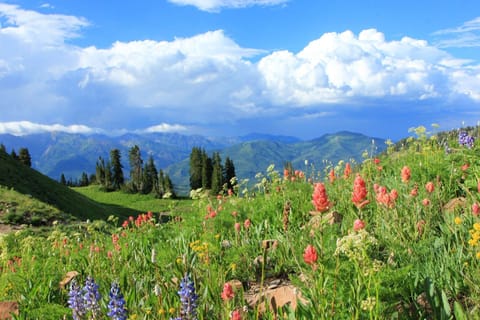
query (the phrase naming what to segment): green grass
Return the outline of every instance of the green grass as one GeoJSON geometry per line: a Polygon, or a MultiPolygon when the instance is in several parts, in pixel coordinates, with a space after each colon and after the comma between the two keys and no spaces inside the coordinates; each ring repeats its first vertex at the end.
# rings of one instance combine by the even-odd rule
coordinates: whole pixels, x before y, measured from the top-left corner
{"type": "Polygon", "coordinates": [[[51,208],[55,208],[60,212],[65,213],[65,218],[70,215],[73,218],[82,220],[89,219],[105,219],[111,215],[116,215],[122,218],[136,214],[137,210],[123,207],[113,203],[101,204],[55,181],[33,169],[28,167],[13,159],[5,153],[0,152],[0,186],[4,187],[2,194],[8,189],[14,190],[18,193],[26,196],[15,200],[19,203],[23,203],[27,199],[34,198],[45,205],[40,206],[37,201],[35,209],[40,217],[43,211],[47,219],[50,220],[51,208]]]}
{"type": "Polygon", "coordinates": [[[120,191],[110,192],[104,192],[97,184],[85,187],[79,187],[72,189],[92,200],[103,205],[112,207],[113,206],[117,206],[119,215],[124,216],[138,215],[140,213],[144,213],[151,211],[158,213],[167,213],[173,210],[178,211],[191,211],[191,207],[192,201],[187,199],[178,200],[172,199],[160,199],[156,198],[151,194],[146,195],[140,194],[131,194],[120,191]]]}
{"type": "MultiPolygon", "coordinates": [[[[397,148],[391,148],[376,160],[368,156],[349,176],[344,176],[345,163],[335,164],[336,180],[330,183],[327,170],[310,175],[324,184],[326,193],[315,197],[330,200],[326,212],[313,212],[314,185],[305,178],[288,179],[272,168],[258,176],[257,183],[250,187],[242,183],[235,187],[236,195],[203,198],[189,201],[165,201],[146,196],[99,192],[95,187],[82,188],[78,191],[100,203],[152,214],[136,215],[127,221],[97,220],[68,227],[59,225],[40,235],[28,229],[0,237],[0,300],[18,300],[20,307],[19,319],[59,319],[73,316],[68,304],[69,287],[61,288],[59,283],[69,271],[78,271],[77,280],[82,286],[88,275],[95,279],[102,297],[99,301],[105,320],[111,282],[118,282],[124,295],[130,319],[169,319],[182,316],[179,293],[180,279],[189,274],[198,297],[198,320],[230,319],[230,312],[244,310],[242,320],[308,319],[480,319],[480,215],[472,208],[480,203],[480,145],[470,149],[457,144],[455,133],[448,140],[451,152],[446,154],[443,143],[429,138],[410,139],[397,148]],[[258,297],[278,280],[294,287],[303,302],[295,309],[287,305],[279,310],[263,310],[261,300],[254,304],[246,298],[258,297]],[[357,174],[364,180],[369,203],[358,209],[351,200],[357,174]],[[225,283],[234,280],[240,284],[229,301],[221,298],[225,283]],[[163,211],[170,211],[176,218],[166,223],[157,223],[163,211]],[[398,196],[385,201],[377,190],[381,187],[398,196]],[[411,171],[410,180],[402,181],[400,173],[406,165],[411,171]],[[334,213],[344,218],[331,225],[326,217],[334,213]],[[364,229],[355,229],[357,219],[363,220],[364,229]],[[454,209],[445,205],[453,200],[460,204],[454,209]],[[265,239],[276,245],[263,246],[265,239]],[[434,189],[426,188],[427,183],[433,183],[434,189]]],[[[268,305],[278,304],[282,300],[265,299],[268,305]]]]}

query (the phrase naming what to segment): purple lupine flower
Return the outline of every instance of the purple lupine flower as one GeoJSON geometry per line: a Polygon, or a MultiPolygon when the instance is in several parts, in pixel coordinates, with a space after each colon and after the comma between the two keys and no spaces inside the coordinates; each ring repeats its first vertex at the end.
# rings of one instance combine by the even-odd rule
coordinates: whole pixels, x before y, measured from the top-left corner
{"type": "Polygon", "coordinates": [[[101,296],[98,290],[98,286],[92,277],[88,276],[86,280],[85,285],[83,289],[84,293],[83,299],[85,308],[87,312],[91,312],[92,319],[96,319],[100,317],[100,304],[101,296]]]}
{"type": "Polygon", "coordinates": [[[471,148],[473,147],[475,138],[474,137],[467,134],[468,133],[464,131],[460,131],[459,134],[458,140],[460,145],[463,146],[467,146],[465,147],[471,148]]]}
{"type": "Polygon", "coordinates": [[[180,297],[181,305],[180,316],[171,320],[197,320],[197,310],[196,312],[198,296],[195,292],[195,287],[193,282],[187,273],[182,280],[180,284],[180,289],[178,293],[180,297]]]}
{"type": "Polygon", "coordinates": [[[120,290],[119,284],[117,282],[113,282],[111,288],[109,296],[110,296],[110,300],[108,304],[108,308],[109,312],[107,314],[109,317],[115,320],[127,320],[127,311],[125,307],[126,302],[120,290]]]}
{"type": "Polygon", "coordinates": [[[84,304],[82,292],[81,288],[75,279],[72,279],[70,286],[69,297],[68,302],[69,306],[72,310],[73,318],[75,320],[80,320],[85,316],[86,312],[84,304]]]}

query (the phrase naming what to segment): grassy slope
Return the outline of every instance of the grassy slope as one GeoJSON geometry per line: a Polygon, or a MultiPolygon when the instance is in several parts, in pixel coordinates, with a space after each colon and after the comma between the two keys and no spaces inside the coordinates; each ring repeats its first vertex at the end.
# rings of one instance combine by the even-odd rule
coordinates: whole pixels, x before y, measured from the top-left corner
{"type": "Polygon", "coordinates": [[[191,211],[191,200],[186,200],[178,201],[180,200],[158,199],[153,196],[153,195],[127,194],[120,191],[116,192],[107,192],[100,191],[99,187],[95,185],[90,185],[92,186],[74,188],[74,190],[94,201],[110,206],[115,205],[130,211],[131,215],[136,215],[139,213],[144,213],[149,211],[156,212],[167,212],[175,208],[174,210],[191,211]]]}
{"type": "MultiPolygon", "coordinates": [[[[4,186],[8,189],[13,189],[17,192],[39,200],[47,205],[57,208],[59,211],[70,214],[80,219],[104,219],[110,215],[117,215],[124,217],[136,213],[136,211],[116,205],[106,205],[100,204],[77,192],[69,188],[64,186],[33,169],[29,168],[14,160],[7,154],[0,152],[0,186],[4,186]]],[[[3,187],[0,191],[2,198],[6,191],[3,187]]],[[[23,202],[22,198],[18,198],[16,202],[23,202]]],[[[38,205],[37,209],[42,207],[38,205]]]]}

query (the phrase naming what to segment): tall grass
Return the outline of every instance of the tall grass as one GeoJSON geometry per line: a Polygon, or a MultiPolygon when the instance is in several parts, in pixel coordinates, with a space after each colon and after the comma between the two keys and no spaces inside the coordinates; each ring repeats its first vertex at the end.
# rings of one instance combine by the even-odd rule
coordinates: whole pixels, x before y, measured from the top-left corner
{"type": "MultiPolygon", "coordinates": [[[[345,162],[320,172],[300,172],[284,174],[272,168],[257,176],[258,182],[250,189],[240,182],[233,194],[190,201],[165,202],[153,199],[135,206],[146,213],[124,220],[95,221],[70,227],[57,225],[46,235],[38,235],[27,229],[0,238],[1,256],[0,299],[19,301],[21,319],[58,319],[72,315],[67,302],[69,286],[58,285],[69,271],[78,271],[76,278],[80,284],[90,275],[96,281],[103,296],[101,300],[102,318],[106,318],[109,288],[112,282],[118,282],[125,297],[129,319],[188,319],[179,297],[180,284],[187,274],[198,297],[197,319],[228,319],[239,316],[244,319],[479,319],[480,219],[475,204],[480,203],[478,147],[469,148],[458,144],[456,133],[441,140],[421,134],[399,146],[391,146],[385,154],[376,158],[368,154],[361,165],[353,165],[351,174],[344,175],[345,162]],[[324,183],[328,205],[323,213],[312,205],[314,184],[324,183]],[[352,203],[354,180],[358,175],[364,180],[367,193],[363,206],[352,203]],[[277,295],[274,301],[268,294],[276,286],[292,290],[284,306],[277,295]],[[159,223],[160,211],[171,213],[172,219],[166,223],[159,223]],[[408,179],[400,173],[405,166],[411,171],[408,179]],[[330,181],[330,169],[334,169],[335,179],[330,181]],[[228,288],[234,290],[231,295],[225,293],[228,288]]],[[[128,206],[136,200],[110,194],[97,201],[128,206]]],[[[82,189],[86,196],[92,190],[82,189]]]]}

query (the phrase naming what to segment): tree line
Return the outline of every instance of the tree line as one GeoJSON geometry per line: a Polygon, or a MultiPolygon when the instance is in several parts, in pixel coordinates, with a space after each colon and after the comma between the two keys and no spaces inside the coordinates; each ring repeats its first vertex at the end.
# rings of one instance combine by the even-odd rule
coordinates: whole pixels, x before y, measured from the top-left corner
{"type": "Polygon", "coordinates": [[[136,145],[129,149],[129,157],[130,173],[128,182],[124,176],[121,155],[119,149],[112,149],[110,152],[110,157],[106,159],[99,157],[96,163],[95,178],[95,182],[100,185],[104,190],[109,191],[123,190],[130,193],[153,194],[159,198],[166,197],[176,197],[174,187],[169,175],[157,169],[152,155],[150,155],[145,163],[142,158],[140,147],[136,145]]]}
{"type": "Polygon", "coordinates": [[[195,190],[201,188],[206,190],[210,190],[214,194],[218,194],[228,190],[232,190],[234,177],[236,176],[234,162],[227,156],[223,165],[219,152],[213,152],[212,157],[209,157],[205,150],[201,148],[193,147],[191,152],[189,161],[190,169],[189,171],[190,175],[190,189],[195,190]]]}
{"type": "MultiPolygon", "coordinates": [[[[32,165],[32,160],[28,148],[19,148],[18,155],[15,150],[16,149],[12,149],[11,153],[9,154],[12,158],[29,167],[33,166],[32,165]]],[[[0,151],[6,154],[8,154],[8,153],[5,146],[6,145],[0,144],[0,151]]]]}

